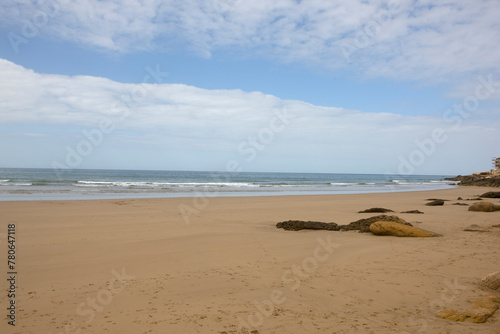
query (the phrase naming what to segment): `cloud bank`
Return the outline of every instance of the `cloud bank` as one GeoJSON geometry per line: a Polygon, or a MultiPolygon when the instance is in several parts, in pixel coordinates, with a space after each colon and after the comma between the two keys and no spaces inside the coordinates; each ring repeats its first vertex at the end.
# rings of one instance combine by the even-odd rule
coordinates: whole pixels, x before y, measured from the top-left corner
{"type": "MultiPolygon", "coordinates": [[[[315,106],[301,101],[285,100],[258,92],[246,92],[239,90],[208,90],[186,85],[153,83],[125,84],[97,77],[40,74],[5,60],[0,60],[0,120],[5,138],[10,138],[12,147],[16,147],[15,141],[22,142],[26,148],[44,138],[50,143],[44,162],[49,165],[54,161],[63,162],[67,154],[67,146],[77,150],[77,145],[104,126],[103,136],[92,152],[78,167],[96,167],[99,161],[107,161],[105,166],[116,167],[126,156],[133,167],[161,169],[224,169],[227,161],[236,159],[245,170],[266,170],[326,172],[399,172],[404,161],[411,163],[412,173],[453,173],[485,166],[494,152],[492,146],[483,143],[500,142],[499,119],[484,118],[479,107],[463,102],[468,107],[458,110],[450,109],[438,117],[406,116],[389,113],[372,113],[341,108],[315,106]]],[[[485,102],[489,89],[478,82],[481,99],[476,98],[479,105],[485,102]]],[[[0,151],[4,157],[12,157],[1,144],[0,151]]],[[[493,93],[500,88],[491,86],[493,93]]]]}

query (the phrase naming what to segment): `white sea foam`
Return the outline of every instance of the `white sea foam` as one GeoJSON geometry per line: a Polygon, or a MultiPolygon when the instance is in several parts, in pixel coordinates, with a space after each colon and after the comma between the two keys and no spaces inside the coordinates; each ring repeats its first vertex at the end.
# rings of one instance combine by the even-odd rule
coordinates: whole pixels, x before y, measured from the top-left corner
{"type": "Polygon", "coordinates": [[[118,181],[78,181],[76,186],[85,187],[143,187],[148,188],[169,187],[188,188],[211,187],[257,187],[259,186],[251,183],[235,182],[140,182],[118,181]]]}

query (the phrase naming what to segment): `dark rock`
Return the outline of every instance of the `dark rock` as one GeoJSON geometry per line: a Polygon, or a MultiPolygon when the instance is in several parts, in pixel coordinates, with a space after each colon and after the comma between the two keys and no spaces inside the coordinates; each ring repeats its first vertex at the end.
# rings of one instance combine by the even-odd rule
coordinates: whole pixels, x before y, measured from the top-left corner
{"type": "Polygon", "coordinates": [[[276,227],[285,229],[283,230],[297,231],[305,229],[318,230],[326,230],[339,231],[339,226],[335,223],[328,223],[312,221],[306,221],[291,220],[277,223],[276,227]]]}
{"type": "Polygon", "coordinates": [[[496,227],[500,228],[500,224],[495,224],[497,225],[492,225],[492,227],[496,227]]]}
{"type": "Polygon", "coordinates": [[[462,197],[458,197],[457,200],[463,200],[463,198],[462,197]]]}
{"type": "Polygon", "coordinates": [[[500,192],[487,192],[483,194],[479,197],[488,198],[500,198],[500,192]]]}
{"type": "Polygon", "coordinates": [[[382,208],[371,208],[363,211],[359,211],[358,213],[379,213],[394,212],[393,210],[382,208]]]}
{"type": "Polygon", "coordinates": [[[491,232],[487,229],[483,228],[476,224],[473,224],[471,225],[465,229],[464,230],[464,231],[473,232],[491,232]]]}
{"type": "Polygon", "coordinates": [[[431,199],[425,199],[428,201],[450,201],[445,199],[429,198],[431,199]]]}
{"type": "Polygon", "coordinates": [[[459,186],[475,186],[496,187],[500,187],[500,175],[495,175],[489,172],[484,172],[486,173],[481,173],[472,175],[462,176],[460,175],[456,177],[452,178],[447,178],[444,180],[455,181],[459,181],[459,186]]]}
{"type": "Polygon", "coordinates": [[[379,221],[392,221],[410,226],[413,226],[404,220],[396,216],[378,215],[380,216],[376,216],[355,221],[347,225],[343,225],[339,226],[340,231],[344,231],[359,230],[360,233],[365,233],[370,232],[369,226],[373,223],[379,221]]]}
{"type": "Polygon", "coordinates": [[[411,211],[406,211],[400,213],[416,214],[424,214],[424,212],[417,210],[409,210],[411,211]]]}
{"type": "Polygon", "coordinates": [[[465,203],[453,203],[452,205],[469,206],[469,204],[465,203]]]}
{"type": "Polygon", "coordinates": [[[434,201],[424,204],[427,206],[440,206],[444,205],[444,200],[432,200],[434,201]]]}

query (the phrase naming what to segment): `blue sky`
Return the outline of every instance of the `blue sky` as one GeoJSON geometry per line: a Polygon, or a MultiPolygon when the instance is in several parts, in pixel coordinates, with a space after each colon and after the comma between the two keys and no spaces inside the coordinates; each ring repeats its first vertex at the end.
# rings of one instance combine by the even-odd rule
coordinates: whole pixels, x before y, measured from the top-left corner
{"type": "Polygon", "coordinates": [[[205,1],[75,1],[59,0],[35,1],[7,1],[0,3],[0,142],[1,167],[91,168],[224,170],[235,163],[243,171],[278,171],[429,174],[462,174],[490,169],[490,158],[500,155],[500,108],[500,75],[497,64],[500,51],[498,18],[500,10],[495,1],[321,1],[317,0],[301,1],[282,0],[274,2],[231,0],[205,1]]]}

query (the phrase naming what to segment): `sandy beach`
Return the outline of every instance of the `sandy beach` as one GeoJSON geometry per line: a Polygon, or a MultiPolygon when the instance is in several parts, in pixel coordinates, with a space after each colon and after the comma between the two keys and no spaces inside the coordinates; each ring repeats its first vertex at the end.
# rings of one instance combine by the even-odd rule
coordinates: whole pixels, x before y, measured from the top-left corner
{"type": "MultiPolygon", "coordinates": [[[[496,188],[459,187],[455,189],[419,192],[341,195],[246,197],[198,199],[185,198],[78,201],[48,201],[0,202],[0,232],[2,268],[1,333],[228,333],[500,333],[500,311],[482,324],[437,319],[433,313],[445,308],[467,309],[473,300],[489,293],[475,284],[487,274],[500,270],[500,228],[490,227],[500,223],[500,212],[468,212],[468,206],[452,205],[457,202],[473,204],[469,199],[496,188]],[[393,209],[395,214],[416,226],[444,235],[437,238],[405,238],[376,236],[369,233],[322,231],[285,231],[274,227],[278,222],[292,219],[313,220],[343,224],[378,214],[356,213],[372,207],[393,209]],[[7,241],[8,224],[16,224],[16,327],[8,325],[7,241]],[[444,206],[426,207],[429,198],[448,199],[444,206]],[[487,228],[489,232],[463,232],[471,223],[487,228]],[[402,214],[407,210],[420,210],[425,214],[402,214]]],[[[500,199],[487,199],[491,203],[500,204],[500,199]]]]}

